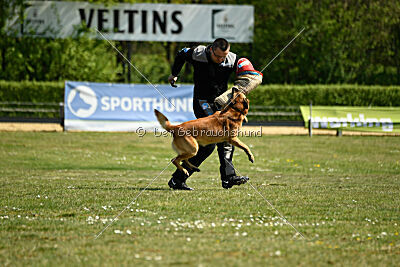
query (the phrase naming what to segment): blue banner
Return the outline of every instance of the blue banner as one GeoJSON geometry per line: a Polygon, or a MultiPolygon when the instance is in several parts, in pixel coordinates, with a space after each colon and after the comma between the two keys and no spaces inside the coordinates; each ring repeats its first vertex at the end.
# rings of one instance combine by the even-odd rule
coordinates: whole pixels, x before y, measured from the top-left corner
{"type": "Polygon", "coordinates": [[[114,131],[135,131],[138,127],[149,129],[159,126],[154,114],[154,109],[158,109],[172,122],[182,122],[195,119],[193,112],[193,85],[183,85],[175,89],[169,85],[155,85],[156,89],[150,85],[144,84],[111,84],[105,83],[71,82],[65,82],[65,120],[64,124],[66,130],[114,131]]]}

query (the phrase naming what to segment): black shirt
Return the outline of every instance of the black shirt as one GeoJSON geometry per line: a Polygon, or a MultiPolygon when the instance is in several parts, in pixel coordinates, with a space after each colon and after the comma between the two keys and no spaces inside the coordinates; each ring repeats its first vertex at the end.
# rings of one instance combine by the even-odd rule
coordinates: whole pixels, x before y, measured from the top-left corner
{"type": "Polygon", "coordinates": [[[212,102],[217,97],[228,89],[228,81],[232,72],[236,71],[238,58],[236,54],[230,52],[222,63],[219,64],[212,61],[210,53],[210,49],[211,45],[207,46],[199,46],[192,48],[185,48],[178,52],[172,67],[172,76],[178,76],[185,62],[188,62],[192,64],[194,69],[194,99],[200,99],[207,100],[212,102]]]}

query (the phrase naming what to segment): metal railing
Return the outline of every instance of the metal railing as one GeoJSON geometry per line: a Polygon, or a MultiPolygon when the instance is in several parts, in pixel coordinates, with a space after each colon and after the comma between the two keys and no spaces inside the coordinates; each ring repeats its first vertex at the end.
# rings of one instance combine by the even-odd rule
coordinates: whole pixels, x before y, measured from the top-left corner
{"type": "MultiPolygon", "coordinates": [[[[50,122],[63,124],[64,114],[64,103],[46,102],[0,101],[0,121],[26,122],[27,121],[50,122]]],[[[257,124],[295,126],[304,125],[299,106],[274,106],[252,105],[248,114],[249,124],[257,124]]]]}
{"type": "Polygon", "coordinates": [[[33,102],[11,101],[0,101],[0,121],[26,122],[27,121],[50,122],[55,122],[63,124],[64,112],[64,103],[44,102],[33,102]]]}
{"type": "Polygon", "coordinates": [[[249,124],[264,124],[268,125],[268,124],[277,126],[281,125],[288,126],[300,126],[305,124],[302,119],[300,110],[299,106],[273,106],[255,105],[251,105],[248,115],[249,124]]]}
{"type": "Polygon", "coordinates": [[[249,111],[248,115],[251,116],[289,116],[287,117],[293,116],[297,116],[302,115],[300,111],[299,106],[271,106],[253,105],[255,106],[251,106],[251,111],[249,111]]]}

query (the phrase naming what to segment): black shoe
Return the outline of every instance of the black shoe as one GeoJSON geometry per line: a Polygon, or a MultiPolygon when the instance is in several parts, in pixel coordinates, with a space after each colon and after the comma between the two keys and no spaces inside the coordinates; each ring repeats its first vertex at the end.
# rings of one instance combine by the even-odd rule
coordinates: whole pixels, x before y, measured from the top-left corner
{"type": "Polygon", "coordinates": [[[231,176],[224,179],[222,179],[222,187],[226,189],[228,189],[235,185],[240,185],[246,183],[249,179],[249,177],[245,176],[231,176]]]}
{"type": "Polygon", "coordinates": [[[168,184],[171,189],[178,190],[194,190],[194,189],[187,186],[185,182],[180,182],[180,181],[178,182],[172,178],[171,178],[168,183],[168,184]]]}

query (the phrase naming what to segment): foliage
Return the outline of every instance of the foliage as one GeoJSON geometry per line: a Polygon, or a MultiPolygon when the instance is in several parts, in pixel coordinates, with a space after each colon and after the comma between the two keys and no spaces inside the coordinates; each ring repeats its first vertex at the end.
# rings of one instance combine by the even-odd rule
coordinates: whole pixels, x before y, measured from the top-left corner
{"type": "MultiPolygon", "coordinates": [[[[256,68],[261,69],[304,27],[305,31],[265,71],[264,84],[332,84],[343,83],[391,85],[400,83],[400,7],[399,0],[380,1],[376,0],[305,1],[289,0],[248,1],[240,0],[164,1],[140,1],[141,2],[163,3],[170,2],[177,4],[193,3],[210,4],[252,4],[255,8],[254,43],[250,45],[244,44],[232,44],[232,51],[240,55],[250,58],[256,68]]],[[[17,11],[22,4],[22,0],[15,1],[3,0],[5,4],[0,6],[0,79],[9,80],[79,80],[117,82],[127,82],[127,63],[104,41],[89,40],[85,35],[62,40],[56,39],[35,39],[27,37],[15,37],[6,33],[4,28],[5,20],[17,11]]],[[[136,66],[154,83],[165,83],[170,71],[168,66],[172,64],[174,54],[182,47],[197,45],[197,43],[132,42],[136,49],[132,50],[136,66]]],[[[181,72],[180,81],[190,82],[192,78],[190,66],[181,72]]],[[[118,2],[135,3],[139,1],[93,0],[89,2],[103,3],[109,6],[118,2]]],[[[123,53],[127,53],[126,42],[113,42],[123,53]]],[[[134,69],[132,71],[132,82],[142,81],[134,69]]]]}
{"type": "MultiPolygon", "coordinates": [[[[27,36],[20,36],[17,32],[13,32],[5,28],[6,20],[0,20],[0,79],[4,80],[19,81],[23,80],[38,81],[85,80],[96,81],[104,81],[115,80],[119,73],[119,68],[115,59],[115,55],[108,44],[98,40],[93,40],[89,38],[87,29],[78,26],[75,36],[64,39],[42,38],[34,38],[27,36]]],[[[12,9],[2,5],[0,8],[5,18],[10,17],[20,12],[23,0],[18,3],[10,1],[12,9]]]]}
{"type": "Polygon", "coordinates": [[[102,42],[95,40],[91,40],[84,36],[76,38],[60,39],[42,39],[27,37],[22,37],[14,38],[6,35],[0,42],[11,49],[5,49],[3,56],[3,68],[0,74],[0,79],[17,81],[26,80],[49,81],[66,80],[97,81],[105,81],[114,80],[118,75],[115,59],[115,55],[111,53],[108,46],[102,42]]]}
{"type": "Polygon", "coordinates": [[[64,90],[64,82],[37,82],[23,81],[19,82],[9,81],[0,81],[0,101],[10,101],[31,102],[35,103],[42,102],[63,102],[64,90]]]}
{"type": "Polygon", "coordinates": [[[265,77],[266,83],[348,83],[371,84],[400,84],[398,74],[400,70],[399,59],[399,32],[400,19],[398,15],[400,11],[400,6],[398,0],[386,1],[364,1],[360,0],[348,1],[332,1],[328,0],[316,1],[300,1],[255,1],[254,4],[256,8],[254,48],[258,55],[263,55],[255,58],[255,65],[260,66],[265,65],[265,60],[271,58],[291,39],[305,26],[305,31],[268,69],[265,77]]]}
{"type": "MultiPolygon", "coordinates": [[[[262,85],[248,95],[251,102],[250,111],[257,111],[254,106],[288,106],[287,111],[297,111],[296,106],[303,105],[308,105],[311,100],[314,105],[369,106],[400,106],[400,87],[396,86],[336,85],[262,85]]],[[[64,102],[64,82],[31,82],[27,81],[19,82],[0,81],[0,101],[12,101],[42,103],[40,102],[55,103],[64,102]]],[[[58,113],[53,114],[39,113],[18,113],[0,112],[0,116],[21,117],[51,117],[58,116],[58,113]]],[[[159,63],[159,69],[151,69],[146,65],[137,64],[150,79],[157,77],[162,74],[163,68],[166,68],[167,62],[163,65],[159,63]]],[[[250,116],[250,121],[283,120],[302,120],[301,116],[283,117],[258,117],[250,116]]],[[[132,77],[135,82],[146,83],[142,76],[137,75],[132,77]]],[[[270,111],[279,111],[280,108],[271,107],[270,111]]],[[[3,103],[2,107],[8,107],[9,105],[3,103]]]]}
{"type": "Polygon", "coordinates": [[[279,106],[308,105],[312,101],[313,105],[329,105],[352,106],[400,106],[400,87],[396,86],[373,86],[351,85],[263,85],[252,91],[248,96],[251,101],[251,104],[256,105],[279,106]]]}
{"type": "MultiPolygon", "coordinates": [[[[152,83],[165,83],[168,78],[170,70],[170,65],[166,58],[162,56],[158,55],[146,55],[140,54],[133,57],[132,64],[152,83]]],[[[141,76],[137,71],[132,68],[131,73],[132,80],[130,81],[133,83],[147,83],[146,79],[141,76]]]]}
{"type": "Polygon", "coordinates": [[[63,103],[64,89],[64,82],[39,82],[23,81],[19,82],[9,81],[0,81],[0,96],[1,108],[9,109],[11,110],[0,110],[0,117],[10,117],[8,118],[16,117],[20,118],[24,117],[31,118],[31,117],[38,118],[60,118],[60,113],[58,104],[63,103]],[[15,109],[30,109],[30,112],[20,112],[15,109]],[[36,112],[43,109],[47,109],[48,111],[53,110],[52,112],[36,112]],[[25,105],[26,101],[30,104],[25,105]]]}
{"type": "MultiPolygon", "coordinates": [[[[307,105],[311,101],[316,105],[370,106],[400,106],[400,87],[396,86],[373,86],[351,85],[261,85],[257,89],[252,91],[248,96],[252,105],[282,106],[301,105],[307,105]]],[[[0,81],[0,101],[7,101],[51,102],[63,102],[64,86],[64,82],[31,82],[27,81],[19,82],[0,81]]],[[[149,67],[144,65],[138,65],[144,69],[150,77],[160,75],[164,66],[160,65],[158,71],[147,69],[149,67]]],[[[146,82],[142,77],[137,76],[133,78],[139,82],[146,82]]]]}

